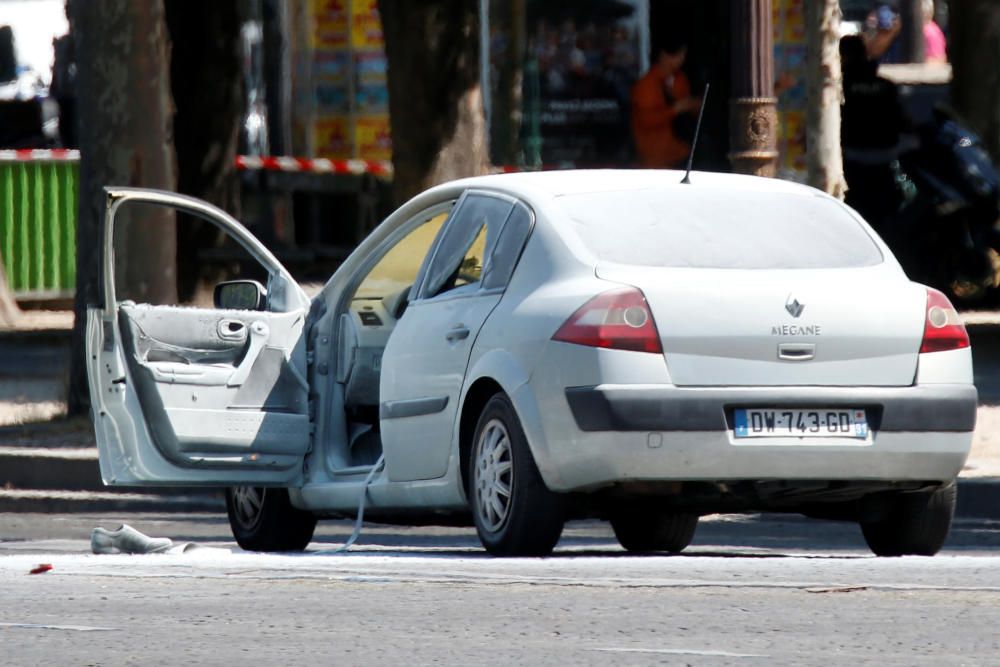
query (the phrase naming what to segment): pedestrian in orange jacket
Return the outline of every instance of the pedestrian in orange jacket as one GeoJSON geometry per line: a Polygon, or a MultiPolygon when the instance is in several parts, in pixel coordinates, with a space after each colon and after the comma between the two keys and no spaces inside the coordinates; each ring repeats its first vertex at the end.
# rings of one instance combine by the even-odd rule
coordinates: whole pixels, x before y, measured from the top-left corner
{"type": "Polygon", "coordinates": [[[690,148],[689,139],[678,135],[678,118],[696,113],[701,106],[701,99],[691,96],[690,84],[685,74],[681,70],[687,54],[687,44],[678,39],[668,39],[655,45],[652,51],[651,66],[648,72],[635,83],[631,95],[631,112],[633,136],[639,159],[640,166],[650,168],[670,168],[682,166],[687,159],[690,148]]]}

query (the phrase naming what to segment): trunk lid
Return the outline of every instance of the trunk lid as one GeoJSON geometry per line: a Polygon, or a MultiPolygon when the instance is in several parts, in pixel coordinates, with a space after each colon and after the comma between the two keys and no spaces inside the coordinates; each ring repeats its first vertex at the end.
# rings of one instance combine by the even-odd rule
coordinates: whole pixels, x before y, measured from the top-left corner
{"type": "Polygon", "coordinates": [[[927,291],[886,266],[845,269],[752,270],[650,267],[603,264],[597,267],[598,278],[636,286],[644,292],[659,332],[672,383],[684,386],[824,385],[833,386],[910,386],[914,381],[923,334],[927,291]]]}

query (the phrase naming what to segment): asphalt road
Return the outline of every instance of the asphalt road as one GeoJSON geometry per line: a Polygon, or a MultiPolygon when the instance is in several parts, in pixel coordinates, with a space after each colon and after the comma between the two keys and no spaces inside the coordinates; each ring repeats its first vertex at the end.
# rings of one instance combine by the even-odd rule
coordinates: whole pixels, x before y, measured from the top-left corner
{"type": "Polygon", "coordinates": [[[351,532],[348,522],[324,522],[307,554],[253,555],[236,549],[223,518],[215,516],[136,515],[125,520],[145,533],[200,545],[180,555],[90,556],[88,536],[93,526],[116,527],[121,516],[0,515],[0,652],[10,665],[246,664],[250,665],[339,664],[860,665],[994,665],[1000,663],[1000,560],[1000,523],[960,521],[945,551],[935,558],[876,559],[868,554],[856,526],[795,518],[717,517],[703,521],[693,545],[681,557],[627,556],[618,548],[607,526],[596,522],[571,524],[555,555],[547,559],[492,559],[482,553],[470,529],[371,526],[348,554],[329,553],[351,532]],[[28,571],[42,562],[54,566],[49,573],[29,576],[28,571]]]}

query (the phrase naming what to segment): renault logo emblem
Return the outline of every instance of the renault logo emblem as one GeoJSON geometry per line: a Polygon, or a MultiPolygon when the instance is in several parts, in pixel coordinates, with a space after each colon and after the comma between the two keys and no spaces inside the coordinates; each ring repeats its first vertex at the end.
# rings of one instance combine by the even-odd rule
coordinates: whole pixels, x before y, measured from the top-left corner
{"type": "Polygon", "coordinates": [[[790,294],[789,294],[785,304],[785,308],[793,317],[798,318],[804,310],[805,306],[802,304],[790,294]]]}

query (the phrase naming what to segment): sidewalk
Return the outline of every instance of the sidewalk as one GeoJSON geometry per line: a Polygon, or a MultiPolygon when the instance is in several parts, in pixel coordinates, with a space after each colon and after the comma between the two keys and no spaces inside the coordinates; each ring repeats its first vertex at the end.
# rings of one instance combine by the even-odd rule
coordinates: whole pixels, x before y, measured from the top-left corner
{"type": "Polygon", "coordinates": [[[214,489],[117,488],[104,486],[100,476],[94,433],[89,418],[66,419],[66,373],[68,368],[73,314],[68,311],[24,311],[15,331],[0,331],[0,512],[32,512],[51,513],[112,511],[225,512],[221,491],[214,489]]]}
{"type": "Polygon", "coordinates": [[[0,330],[0,427],[13,424],[45,421],[65,415],[65,376],[69,363],[70,339],[74,314],[70,311],[22,311],[16,330],[0,330]]]}
{"type": "Polygon", "coordinates": [[[961,314],[969,332],[972,345],[975,381],[979,394],[979,406],[971,453],[961,477],[965,479],[976,480],[982,485],[993,479],[997,485],[997,518],[1000,518],[1000,311],[967,311],[961,314]]]}

